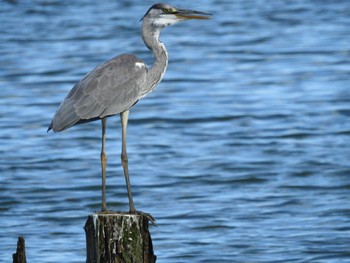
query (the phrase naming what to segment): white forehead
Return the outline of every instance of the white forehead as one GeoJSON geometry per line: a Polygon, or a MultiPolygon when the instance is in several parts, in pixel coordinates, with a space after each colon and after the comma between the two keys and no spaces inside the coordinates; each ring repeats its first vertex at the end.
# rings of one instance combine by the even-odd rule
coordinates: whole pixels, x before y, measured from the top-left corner
{"type": "Polygon", "coordinates": [[[168,4],[156,4],[154,5],[149,9],[148,14],[153,15],[158,15],[162,13],[164,13],[163,10],[164,9],[170,10],[174,10],[175,12],[176,8],[168,4]]]}

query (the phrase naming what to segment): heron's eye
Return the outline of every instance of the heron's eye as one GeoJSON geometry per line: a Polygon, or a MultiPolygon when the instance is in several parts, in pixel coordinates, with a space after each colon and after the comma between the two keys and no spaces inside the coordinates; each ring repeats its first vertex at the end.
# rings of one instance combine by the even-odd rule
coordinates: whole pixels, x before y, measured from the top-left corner
{"type": "Polygon", "coordinates": [[[164,8],[161,10],[165,13],[169,13],[170,11],[170,9],[164,8]]]}

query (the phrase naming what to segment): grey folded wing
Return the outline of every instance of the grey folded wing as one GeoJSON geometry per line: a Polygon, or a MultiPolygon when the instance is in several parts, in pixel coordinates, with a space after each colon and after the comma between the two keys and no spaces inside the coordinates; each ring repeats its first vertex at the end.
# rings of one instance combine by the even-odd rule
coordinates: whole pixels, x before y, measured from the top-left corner
{"type": "Polygon", "coordinates": [[[132,55],[121,55],[110,60],[95,69],[89,73],[75,85],[61,104],[54,116],[49,128],[55,131],[61,131],[67,129],[73,125],[94,120],[126,111],[138,101],[143,96],[142,91],[143,86],[146,80],[147,68],[143,61],[132,55]]]}

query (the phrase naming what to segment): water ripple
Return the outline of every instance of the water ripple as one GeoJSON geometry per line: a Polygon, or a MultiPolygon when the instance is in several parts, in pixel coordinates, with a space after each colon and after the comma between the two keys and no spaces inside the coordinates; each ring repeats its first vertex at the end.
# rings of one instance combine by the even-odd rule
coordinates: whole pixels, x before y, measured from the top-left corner
{"type": "MultiPolygon", "coordinates": [[[[350,9],[347,1],[326,2],[298,1],[235,1],[221,0],[197,5],[173,2],[180,7],[198,9],[214,13],[213,20],[182,23],[163,31],[160,37],[169,50],[169,65],[163,81],[156,89],[131,110],[128,132],[129,163],[135,202],[138,209],[153,213],[160,227],[151,230],[158,262],[349,262],[349,251],[350,211],[348,206],[350,193],[349,167],[350,145],[349,37],[350,9]]],[[[0,222],[6,231],[0,232],[0,257],[9,262],[19,235],[26,236],[28,262],[82,262],[85,258],[85,236],[82,229],[88,214],[100,209],[100,122],[88,123],[57,134],[45,132],[55,110],[74,83],[98,64],[122,52],[136,54],[150,64],[152,57],[142,43],[138,21],[149,4],[133,1],[108,1],[98,3],[87,0],[77,2],[61,1],[4,1],[1,7],[0,40],[0,137],[1,141],[0,180],[0,222]]],[[[107,132],[108,176],[107,198],[110,210],[128,210],[128,203],[120,160],[121,134],[118,116],[109,119],[107,132]]]]}

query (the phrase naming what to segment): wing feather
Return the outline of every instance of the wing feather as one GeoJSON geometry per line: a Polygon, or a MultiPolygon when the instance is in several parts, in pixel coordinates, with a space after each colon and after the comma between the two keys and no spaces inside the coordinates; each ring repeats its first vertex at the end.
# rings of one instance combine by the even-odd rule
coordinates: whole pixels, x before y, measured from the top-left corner
{"type": "Polygon", "coordinates": [[[144,63],[134,55],[121,55],[110,60],[95,69],[89,73],[73,87],[59,107],[53,118],[49,128],[55,131],[61,131],[67,129],[72,126],[77,124],[94,120],[119,113],[129,109],[132,106],[142,97],[142,89],[146,80],[147,68],[145,64],[141,68],[138,63],[144,63]]]}

